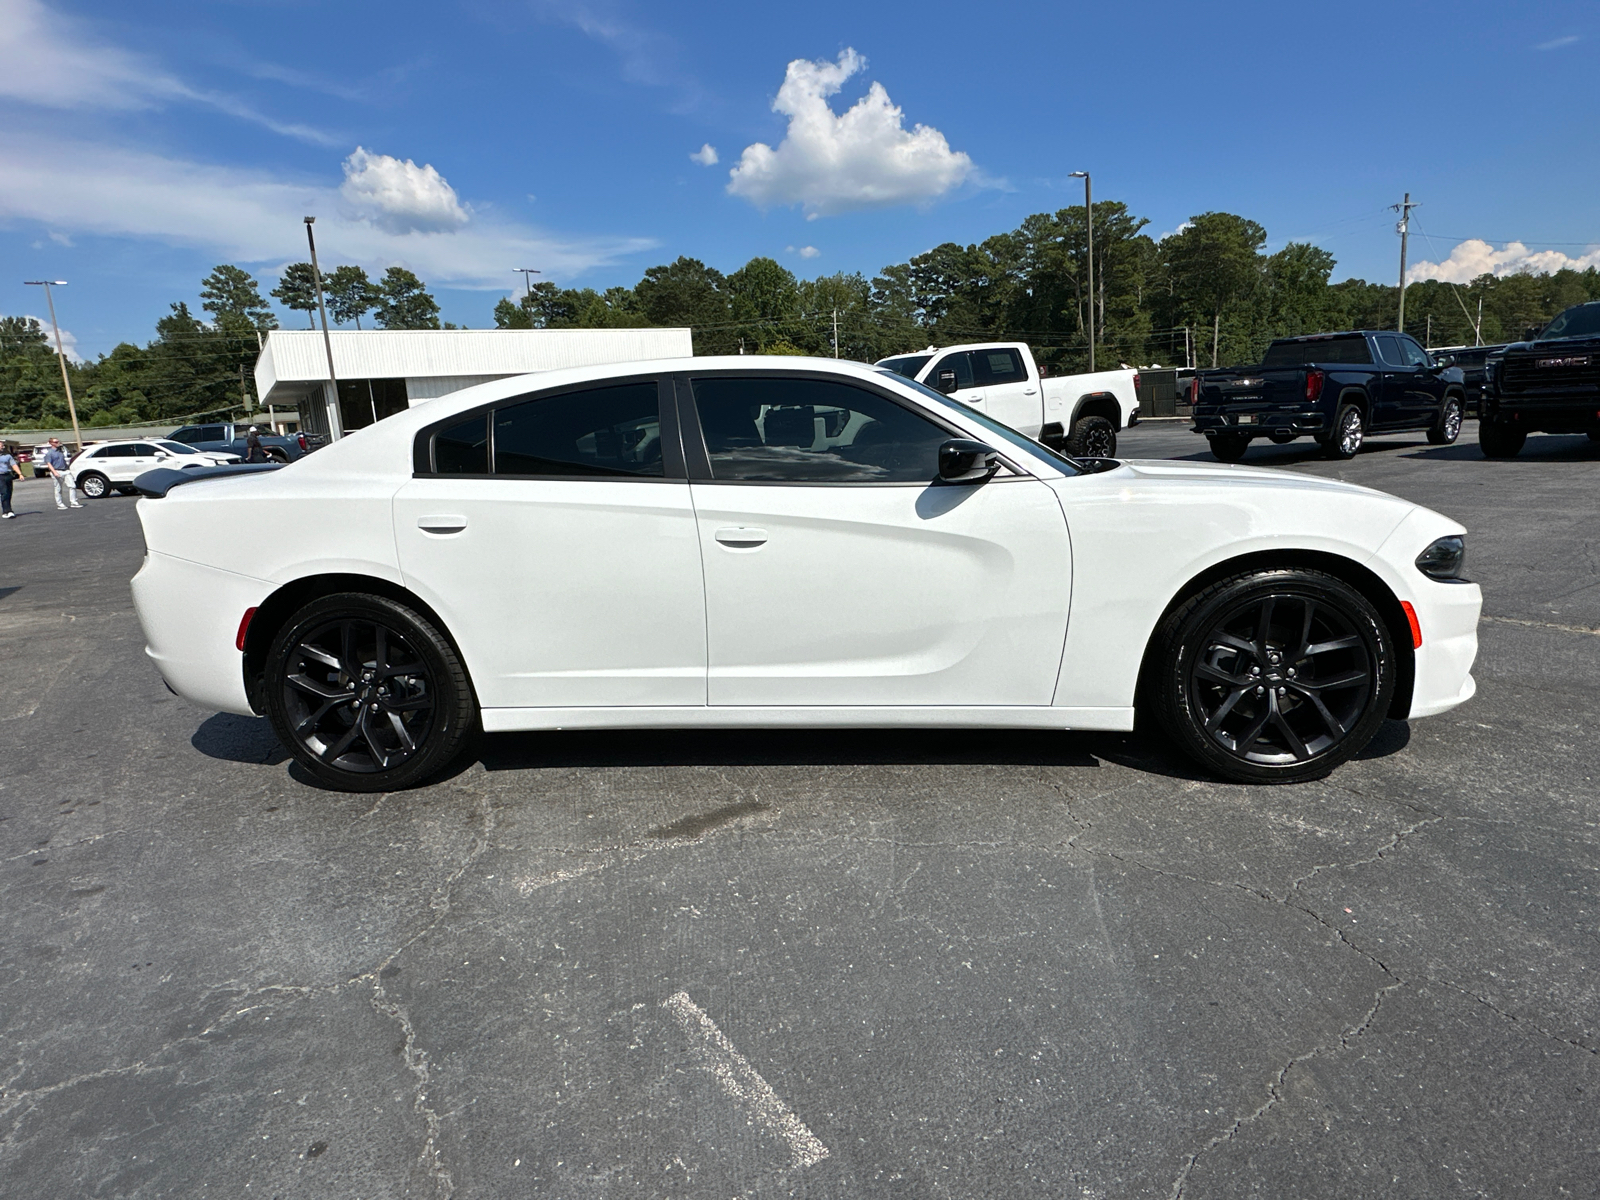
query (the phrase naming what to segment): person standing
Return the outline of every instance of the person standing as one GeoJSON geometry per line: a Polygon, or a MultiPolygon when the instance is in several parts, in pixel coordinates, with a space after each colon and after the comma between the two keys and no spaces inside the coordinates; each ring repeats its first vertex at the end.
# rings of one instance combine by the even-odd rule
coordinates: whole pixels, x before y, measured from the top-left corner
{"type": "Polygon", "coordinates": [[[250,426],[247,433],[245,462],[250,463],[263,463],[267,461],[257,426],[250,426]]]}
{"type": "Polygon", "coordinates": [[[56,505],[58,509],[65,510],[70,505],[63,500],[70,501],[71,508],[84,508],[77,500],[72,481],[67,472],[68,463],[59,439],[52,436],[44,456],[44,463],[53,483],[56,505]]]}
{"type": "Polygon", "coordinates": [[[23,472],[15,457],[7,451],[4,445],[0,443],[0,519],[15,519],[16,515],[12,508],[13,478],[23,478],[23,472]]]}

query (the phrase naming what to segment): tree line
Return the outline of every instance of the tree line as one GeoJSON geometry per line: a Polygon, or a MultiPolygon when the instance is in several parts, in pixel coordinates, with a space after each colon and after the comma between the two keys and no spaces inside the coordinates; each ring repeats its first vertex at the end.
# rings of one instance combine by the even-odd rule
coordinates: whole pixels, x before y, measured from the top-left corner
{"type": "MultiPolygon", "coordinates": [[[[756,257],[728,275],[686,256],[648,269],[633,287],[565,288],[544,281],[496,304],[492,315],[498,328],[690,327],[696,354],[759,353],[834,355],[868,362],[927,346],[985,340],[1026,340],[1054,373],[1086,369],[1091,307],[1100,365],[1228,365],[1256,361],[1271,338],[1346,328],[1395,328],[1399,288],[1355,279],[1329,283],[1336,259],[1318,246],[1293,242],[1268,255],[1264,227],[1235,213],[1203,212],[1160,240],[1121,202],[1107,199],[1094,206],[1094,289],[1088,289],[1086,213],[1081,205],[1029,216],[1015,229],[966,246],[948,242],[873,275],[838,273],[804,280],[769,257],[756,257]]],[[[199,317],[184,302],[174,303],[146,346],[123,343],[106,356],[68,366],[81,422],[92,428],[187,417],[253,402],[253,369],[262,337],[279,323],[253,276],[225,263],[201,280],[199,317]]],[[[1407,288],[1407,331],[1435,346],[1516,340],[1573,303],[1600,298],[1600,271],[1481,277],[1464,286],[1424,281],[1407,288]]],[[[52,347],[36,320],[0,316],[0,427],[62,426],[68,415],[52,347]]],[[[374,281],[360,267],[344,265],[322,276],[330,321],[359,328],[368,314],[379,328],[440,328],[439,306],[416,274],[396,266],[374,281]]],[[[315,327],[317,302],[311,266],[299,262],[286,267],[270,296],[315,327]]]]}

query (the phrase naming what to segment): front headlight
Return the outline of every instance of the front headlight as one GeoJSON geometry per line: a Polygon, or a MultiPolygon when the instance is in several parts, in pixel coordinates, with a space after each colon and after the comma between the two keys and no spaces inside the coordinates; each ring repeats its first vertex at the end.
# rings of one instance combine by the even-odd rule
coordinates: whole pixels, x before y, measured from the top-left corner
{"type": "Polygon", "coordinates": [[[1414,560],[1417,568],[1430,577],[1441,581],[1464,582],[1465,538],[1459,535],[1453,535],[1436,539],[1414,560]]]}

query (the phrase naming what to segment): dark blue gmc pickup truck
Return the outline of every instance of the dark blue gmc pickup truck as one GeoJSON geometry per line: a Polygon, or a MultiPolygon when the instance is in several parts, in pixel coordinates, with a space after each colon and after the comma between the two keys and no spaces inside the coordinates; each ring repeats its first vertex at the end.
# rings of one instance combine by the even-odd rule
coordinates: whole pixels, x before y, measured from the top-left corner
{"type": "Polygon", "coordinates": [[[1410,335],[1389,331],[1351,331],[1274,340],[1259,366],[1197,371],[1191,393],[1194,404],[1194,431],[1207,436],[1214,456],[1225,463],[1240,460],[1255,437],[1283,444],[1305,435],[1314,438],[1332,458],[1352,458],[1370,434],[1423,430],[1435,445],[1455,442],[1466,407],[1462,370],[1432,358],[1410,335]]]}
{"type": "Polygon", "coordinates": [[[1586,433],[1592,440],[1600,441],[1600,302],[1587,302],[1562,311],[1533,341],[1505,346],[1488,359],[1480,417],[1479,441],[1485,456],[1492,458],[1510,458],[1521,450],[1529,432],[1586,433]]]}

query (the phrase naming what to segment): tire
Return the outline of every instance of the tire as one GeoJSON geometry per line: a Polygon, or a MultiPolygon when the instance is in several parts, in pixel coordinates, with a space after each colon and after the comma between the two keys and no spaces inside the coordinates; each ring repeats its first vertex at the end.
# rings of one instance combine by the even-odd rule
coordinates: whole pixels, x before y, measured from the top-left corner
{"type": "Polygon", "coordinates": [[[1116,429],[1107,418],[1096,416],[1088,416],[1079,419],[1074,425],[1066,443],[1068,455],[1080,458],[1109,458],[1115,456],[1117,445],[1116,429]]]}
{"type": "Polygon", "coordinates": [[[1244,456],[1251,440],[1249,437],[1233,434],[1219,434],[1209,438],[1211,452],[1220,461],[1230,463],[1240,461],[1244,456]]]}
{"type": "Polygon", "coordinates": [[[1396,649],[1384,622],[1367,598],[1335,576],[1302,568],[1246,572],[1212,584],[1175,607],[1156,631],[1150,698],[1161,726],[1191,758],[1227,780],[1255,783],[1290,783],[1320,778],[1362,750],[1387,716],[1397,677],[1396,649]]]}
{"type": "Polygon", "coordinates": [[[290,461],[287,453],[281,449],[273,447],[274,448],[264,448],[265,461],[281,463],[286,464],[290,461]]]}
{"type": "Polygon", "coordinates": [[[1271,442],[1276,445],[1285,445],[1295,441],[1298,435],[1291,432],[1275,432],[1268,435],[1271,442]]]}
{"type": "Polygon", "coordinates": [[[1325,444],[1325,453],[1331,458],[1347,460],[1355,457],[1364,442],[1365,431],[1363,415],[1359,407],[1351,404],[1341,404],[1337,410],[1333,430],[1325,444]]]}
{"type": "Polygon", "coordinates": [[[100,499],[108,496],[112,490],[108,478],[97,472],[87,472],[77,478],[76,485],[86,498],[93,499],[100,499]]]}
{"type": "Polygon", "coordinates": [[[1427,431],[1427,442],[1436,445],[1449,445],[1454,443],[1459,435],[1464,413],[1461,399],[1450,395],[1444,402],[1437,423],[1427,431]]]}
{"type": "Polygon", "coordinates": [[[362,593],[341,593],[314,600],[292,615],[274,637],[267,656],[263,690],[268,715],[279,738],[306,770],[331,788],[351,792],[394,791],[414,786],[445,768],[459,754],[476,722],[477,704],[464,667],[452,644],[429,619],[395,600],[362,593]]]}
{"type": "Polygon", "coordinates": [[[1527,436],[1526,431],[1519,429],[1513,429],[1502,423],[1491,421],[1480,423],[1479,434],[1479,444],[1485,456],[1494,459],[1507,459],[1515,457],[1523,447],[1527,436]]]}

